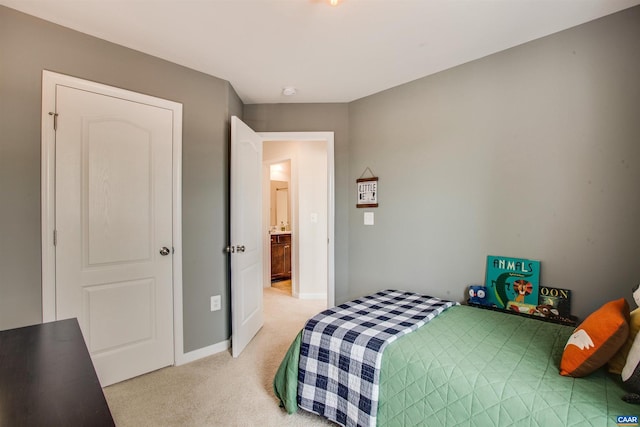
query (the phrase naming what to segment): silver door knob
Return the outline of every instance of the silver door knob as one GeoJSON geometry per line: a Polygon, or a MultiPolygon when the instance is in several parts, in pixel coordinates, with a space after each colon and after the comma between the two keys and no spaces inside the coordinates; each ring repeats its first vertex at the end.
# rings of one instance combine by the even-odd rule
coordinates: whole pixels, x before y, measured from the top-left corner
{"type": "Polygon", "coordinates": [[[162,247],[159,252],[161,256],[166,256],[170,254],[170,249],[166,247],[162,247]]]}
{"type": "Polygon", "coordinates": [[[243,245],[240,245],[236,246],[237,253],[238,252],[245,252],[245,246],[243,245]]]}

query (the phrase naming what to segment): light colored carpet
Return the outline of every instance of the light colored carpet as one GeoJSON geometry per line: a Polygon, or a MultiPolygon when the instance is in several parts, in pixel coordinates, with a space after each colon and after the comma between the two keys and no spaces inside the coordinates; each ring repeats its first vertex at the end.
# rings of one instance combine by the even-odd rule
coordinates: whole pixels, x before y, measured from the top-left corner
{"type": "Polygon", "coordinates": [[[304,324],[305,320],[325,308],[325,301],[295,299],[282,290],[267,288],[264,293],[265,325],[238,358],[233,359],[228,351],[223,352],[182,366],[166,368],[120,383],[105,388],[104,393],[117,426],[275,426],[320,426],[335,425],[320,417],[300,410],[295,414],[289,415],[280,408],[272,389],[273,378],[283,356],[297,333],[304,324]]]}
{"type": "Polygon", "coordinates": [[[290,295],[292,294],[292,281],[290,280],[283,280],[281,281],[273,282],[271,283],[271,287],[277,289],[282,290],[286,292],[290,295]]]}

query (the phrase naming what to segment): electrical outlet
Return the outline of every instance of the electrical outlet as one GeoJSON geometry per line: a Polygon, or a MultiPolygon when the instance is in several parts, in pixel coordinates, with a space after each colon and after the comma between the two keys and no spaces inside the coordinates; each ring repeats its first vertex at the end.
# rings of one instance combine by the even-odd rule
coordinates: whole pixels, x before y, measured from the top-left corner
{"type": "Polygon", "coordinates": [[[217,311],[221,309],[221,295],[211,296],[210,307],[211,305],[211,311],[217,311]]]}

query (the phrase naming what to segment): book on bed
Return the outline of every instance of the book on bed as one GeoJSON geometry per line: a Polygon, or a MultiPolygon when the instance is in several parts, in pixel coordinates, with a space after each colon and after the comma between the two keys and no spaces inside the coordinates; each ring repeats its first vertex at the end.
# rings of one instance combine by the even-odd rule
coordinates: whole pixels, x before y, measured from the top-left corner
{"type": "Polygon", "coordinates": [[[556,314],[565,317],[571,317],[571,290],[556,288],[545,286],[541,286],[539,291],[538,306],[547,306],[557,311],[556,314]]]}
{"type": "Polygon", "coordinates": [[[487,300],[489,304],[497,308],[529,314],[534,314],[538,302],[540,270],[540,261],[489,255],[487,259],[485,286],[487,290],[487,300]]]}

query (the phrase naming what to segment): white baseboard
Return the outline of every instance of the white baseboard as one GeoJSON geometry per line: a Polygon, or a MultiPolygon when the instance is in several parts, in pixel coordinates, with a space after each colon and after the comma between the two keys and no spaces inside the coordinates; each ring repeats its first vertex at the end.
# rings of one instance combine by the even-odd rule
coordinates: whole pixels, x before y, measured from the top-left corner
{"type": "Polygon", "coordinates": [[[302,299],[327,299],[327,294],[325,293],[299,293],[298,295],[297,293],[297,298],[302,299]]]}
{"type": "Polygon", "coordinates": [[[226,340],[221,342],[180,355],[176,358],[175,365],[178,366],[195,361],[199,359],[213,355],[229,349],[230,347],[230,340],[226,340]]]}

